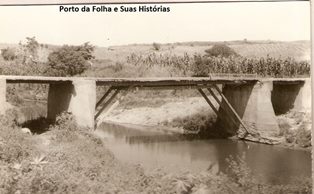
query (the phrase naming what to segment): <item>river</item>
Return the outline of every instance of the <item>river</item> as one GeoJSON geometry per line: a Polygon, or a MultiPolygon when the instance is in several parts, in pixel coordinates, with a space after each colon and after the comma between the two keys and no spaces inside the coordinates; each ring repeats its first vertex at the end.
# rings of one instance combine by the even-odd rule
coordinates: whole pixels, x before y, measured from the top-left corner
{"type": "Polygon", "coordinates": [[[114,154],[117,159],[125,163],[140,165],[146,170],[154,170],[160,168],[172,173],[181,172],[200,172],[208,170],[227,173],[228,164],[226,159],[231,156],[235,158],[245,155],[244,160],[248,166],[259,179],[259,180],[269,184],[287,184],[293,182],[295,177],[311,177],[311,152],[300,150],[294,150],[281,147],[261,144],[249,142],[225,139],[202,139],[188,138],[180,136],[169,135],[159,132],[152,132],[111,124],[102,124],[95,132],[103,138],[107,146],[114,154]]]}

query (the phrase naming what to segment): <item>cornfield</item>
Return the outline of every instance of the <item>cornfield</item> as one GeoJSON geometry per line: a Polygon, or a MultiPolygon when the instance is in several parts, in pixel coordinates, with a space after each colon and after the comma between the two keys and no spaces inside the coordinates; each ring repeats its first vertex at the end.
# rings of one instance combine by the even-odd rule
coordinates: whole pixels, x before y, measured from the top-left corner
{"type": "Polygon", "coordinates": [[[240,74],[255,74],[262,77],[291,77],[310,76],[310,64],[307,62],[298,62],[291,58],[282,59],[280,58],[275,58],[267,56],[266,58],[257,58],[235,57],[230,57],[226,58],[220,57],[210,57],[194,56],[194,63],[192,67],[192,71],[194,76],[206,76],[212,73],[217,73],[240,74]]]}
{"type": "Polygon", "coordinates": [[[182,56],[167,54],[161,54],[157,55],[156,53],[152,53],[145,56],[146,55],[138,55],[134,53],[127,57],[127,62],[130,64],[137,66],[141,66],[150,68],[151,67],[156,66],[166,68],[168,68],[171,73],[177,72],[176,73],[176,74],[185,76],[189,76],[190,72],[190,67],[193,66],[194,60],[195,59],[186,53],[182,56]]]}
{"type": "Polygon", "coordinates": [[[254,74],[261,77],[308,77],[310,74],[310,64],[306,61],[297,61],[292,58],[285,58],[285,59],[270,57],[270,56],[258,58],[249,58],[240,56],[220,57],[212,57],[197,55],[192,56],[185,54],[182,56],[166,54],[166,55],[153,53],[148,55],[139,55],[133,54],[127,58],[127,62],[134,65],[140,65],[148,68],[154,66],[165,67],[169,69],[169,71],[173,71],[177,72],[177,76],[208,76],[211,74],[254,74]]]}

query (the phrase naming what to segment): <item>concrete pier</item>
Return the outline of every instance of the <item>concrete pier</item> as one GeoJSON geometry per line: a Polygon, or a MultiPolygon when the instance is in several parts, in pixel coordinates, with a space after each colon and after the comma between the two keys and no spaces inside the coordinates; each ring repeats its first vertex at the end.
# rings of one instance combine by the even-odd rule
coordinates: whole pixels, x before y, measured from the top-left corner
{"type": "Polygon", "coordinates": [[[271,96],[271,98],[274,110],[277,115],[282,114],[284,114],[291,110],[301,112],[311,112],[311,82],[310,80],[306,80],[303,82],[298,82],[292,83],[294,82],[286,83],[273,81],[273,90],[271,96]]]}
{"type": "MultiPolygon", "coordinates": [[[[238,85],[228,84],[223,87],[223,93],[233,107],[246,125],[248,127],[257,131],[261,134],[266,135],[273,135],[279,133],[279,127],[277,123],[274,110],[271,101],[272,82],[257,82],[254,84],[242,84],[238,85]]],[[[223,111],[220,106],[219,113],[219,118],[217,122],[218,126],[222,128],[231,135],[236,134],[240,127],[240,123],[235,125],[231,120],[230,116],[233,113],[223,111]]],[[[221,105],[226,107],[225,102],[221,105]]]]}
{"type": "Polygon", "coordinates": [[[48,98],[47,107],[47,118],[50,119],[54,121],[55,120],[57,115],[58,115],[64,111],[69,111],[69,107],[72,96],[73,90],[73,86],[71,82],[61,82],[57,83],[51,83],[49,86],[48,98]]]}
{"type": "Polygon", "coordinates": [[[83,127],[94,128],[94,120],[96,100],[96,85],[95,81],[89,80],[78,80],[71,82],[62,82],[50,84],[48,96],[48,106],[47,119],[55,120],[57,115],[64,111],[72,113],[75,118],[78,125],[83,127]]]}
{"type": "Polygon", "coordinates": [[[293,110],[301,112],[311,112],[311,96],[312,92],[311,87],[311,80],[306,80],[301,86],[300,90],[296,98],[294,103],[293,110]]]}

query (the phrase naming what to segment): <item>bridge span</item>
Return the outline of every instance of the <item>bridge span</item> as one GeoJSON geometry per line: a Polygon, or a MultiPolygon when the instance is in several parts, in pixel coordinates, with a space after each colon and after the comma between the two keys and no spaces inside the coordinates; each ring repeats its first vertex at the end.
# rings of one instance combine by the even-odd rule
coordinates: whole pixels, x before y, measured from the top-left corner
{"type": "Polygon", "coordinates": [[[184,77],[150,78],[108,78],[86,77],[53,77],[31,76],[0,76],[0,114],[5,113],[6,108],[6,85],[15,83],[44,84],[49,84],[47,118],[55,121],[57,115],[64,111],[71,112],[77,120],[78,125],[85,127],[94,128],[103,113],[109,110],[115,100],[120,100],[129,91],[133,89],[196,89],[218,116],[217,123],[224,130],[231,134],[234,134],[242,130],[245,134],[274,133],[279,131],[278,124],[274,115],[286,112],[292,109],[300,111],[311,111],[311,89],[310,78],[267,78],[245,77],[184,77]],[[96,86],[100,87],[107,86],[108,90],[104,93],[98,102],[96,102],[96,86]],[[213,105],[219,103],[219,107],[213,105]]]}

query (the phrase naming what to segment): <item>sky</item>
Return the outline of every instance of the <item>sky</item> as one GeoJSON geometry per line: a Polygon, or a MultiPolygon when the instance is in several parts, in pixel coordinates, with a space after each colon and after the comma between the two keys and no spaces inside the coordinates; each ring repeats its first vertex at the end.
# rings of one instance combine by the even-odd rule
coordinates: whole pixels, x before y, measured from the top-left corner
{"type": "MultiPolygon", "coordinates": [[[[310,2],[302,2],[286,2],[224,3],[162,4],[163,7],[170,7],[170,12],[147,13],[139,12],[131,12],[127,13],[121,12],[59,12],[59,5],[41,6],[0,6],[0,43],[17,43],[20,41],[25,41],[25,37],[31,37],[35,36],[38,42],[58,45],[69,44],[79,45],[89,41],[92,45],[105,46],[122,45],[136,43],[150,43],[155,42],[162,43],[166,43],[190,41],[217,41],[240,40],[277,40],[281,41],[310,40],[310,2]]],[[[112,8],[123,6],[121,5],[103,5],[112,8]]],[[[130,5],[123,5],[129,7],[138,7],[139,5],[130,5]]],[[[87,5],[89,8],[93,5],[87,5]]],[[[75,5],[80,8],[81,6],[75,5]]]]}

